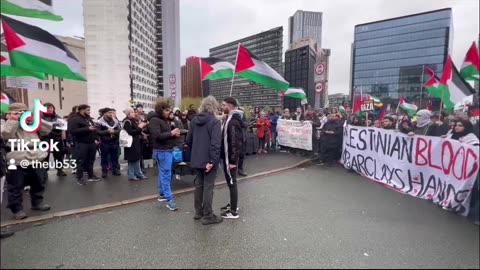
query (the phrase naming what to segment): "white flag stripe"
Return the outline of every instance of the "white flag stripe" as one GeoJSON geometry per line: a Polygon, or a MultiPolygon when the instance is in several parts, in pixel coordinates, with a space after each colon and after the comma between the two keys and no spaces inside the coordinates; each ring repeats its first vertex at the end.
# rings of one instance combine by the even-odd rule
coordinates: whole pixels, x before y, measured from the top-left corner
{"type": "Polygon", "coordinates": [[[235,68],[236,67],[232,64],[228,62],[218,62],[210,66],[215,70],[211,71],[214,72],[221,70],[230,69],[234,70],[235,68]]]}
{"type": "Polygon", "coordinates": [[[254,65],[253,67],[249,69],[249,70],[262,75],[273,78],[274,79],[288,84],[288,82],[282,77],[273,69],[267,64],[262,61],[257,60],[253,58],[252,59],[254,65]]]}
{"type": "Polygon", "coordinates": [[[81,73],[81,64],[76,60],[67,56],[66,52],[58,47],[31,39],[25,37],[17,33],[18,37],[24,41],[26,45],[15,49],[15,51],[20,51],[26,53],[31,54],[35,56],[63,63],[68,66],[70,70],[71,70],[75,73],[81,73]]]}
{"type": "Polygon", "coordinates": [[[40,1],[36,0],[8,0],[8,2],[9,2],[23,8],[28,9],[44,11],[49,11],[47,12],[53,13],[53,8],[50,6],[40,1]]]}

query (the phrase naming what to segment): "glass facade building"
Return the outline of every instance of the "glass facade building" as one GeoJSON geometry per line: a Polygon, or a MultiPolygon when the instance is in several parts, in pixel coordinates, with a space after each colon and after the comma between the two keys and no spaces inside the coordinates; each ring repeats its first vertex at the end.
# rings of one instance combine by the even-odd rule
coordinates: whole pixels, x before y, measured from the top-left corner
{"type": "MultiPolygon", "coordinates": [[[[312,105],[315,104],[315,99],[314,72],[316,61],[316,55],[314,49],[309,45],[304,45],[306,46],[288,50],[285,54],[285,74],[284,78],[290,83],[290,87],[295,88],[302,88],[307,95],[308,104],[312,105]]],[[[287,97],[284,97],[284,108],[288,108],[293,112],[297,107],[301,106],[301,100],[287,97]]]]}
{"type": "Polygon", "coordinates": [[[361,88],[366,93],[379,98],[396,101],[402,96],[409,102],[425,103],[429,100],[433,100],[422,86],[429,78],[423,71],[423,67],[428,67],[440,75],[442,71],[449,50],[453,32],[452,21],[452,12],[449,8],[364,24],[355,26],[352,62],[351,96],[358,95],[361,88]]]}
{"type": "MultiPolygon", "coordinates": [[[[217,57],[228,61],[235,65],[236,56],[239,42],[253,54],[266,63],[272,68],[281,74],[282,58],[283,27],[278,27],[273,29],[210,49],[210,57],[217,57]]],[[[266,106],[278,108],[282,107],[281,99],[278,91],[261,86],[237,76],[235,76],[233,91],[231,96],[238,100],[242,106],[249,105],[249,106],[264,107],[266,106]]],[[[205,94],[213,95],[219,101],[229,96],[231,87],[231,80],[227,79],[213,81],[208,81],[208,85],[206,89],[205,94]]]]}
{"type": "Polygon", "coordinates": [[[303,39],[310,38],[317,42],[318,45],[321,49],[322,33],[322,19],[323,15],[322,12],[316,12],[297,10],[293,16],[289,17],[289,46],[303,39]]]}

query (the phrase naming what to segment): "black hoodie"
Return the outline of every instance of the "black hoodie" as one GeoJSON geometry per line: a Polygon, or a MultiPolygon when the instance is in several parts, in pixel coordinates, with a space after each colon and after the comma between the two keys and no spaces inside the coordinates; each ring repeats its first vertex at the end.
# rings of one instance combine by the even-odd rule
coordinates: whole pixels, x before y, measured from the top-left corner
{"type": "Polygon", "coordinates": [[[222,142],[221,133],[221,122],[212,114],[203,112],[196,115],[192,120],[187,137],[187,144],[191,150],[190,167],[195,168],[204,169],[208,163],[212,163],[216,167],[220,160],[221,140],[222,142]]]}

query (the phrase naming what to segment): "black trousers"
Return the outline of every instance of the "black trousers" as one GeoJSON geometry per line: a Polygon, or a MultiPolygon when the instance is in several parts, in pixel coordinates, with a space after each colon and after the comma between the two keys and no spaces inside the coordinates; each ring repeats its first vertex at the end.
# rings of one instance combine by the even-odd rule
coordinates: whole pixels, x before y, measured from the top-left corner
{"type": "Polygon", "coordinates": [[[244,162],[246,155],[247,148],[247,144],[245,140],[242,146],[242,150],[239,157],[238,164],[238,171],[240,172],[244,172],[244,162]]]}
{"type": "Polygon", "coordinates": [[[96,146],[95,142],[89,143],[76,142],[76,148],[75,152],[77,161],[77,166],[76,175],[78,180],[83,177],[84,172],[88,173],[89,178],[93,177],[94,173],[93,172],[93,167],[96,155],[96,146]]]}
{"type": "Polygon", "coordinates": [[[226,181],[229,188],[230,194],[230,199],[231,209],[235,211],[238,207],[238,197],[237,176],[237,170],[235,169],[231,170],[228,168],[228,164],[226,164],[225,160],[222,161],[223,167],[223,169],[225,176],[226,181]]]}
{"type": "Polygon", "coordinates": [[[30,186],[30,191],[31,203],[32,207],[38,206],[42,204],[46,181],[45,176],[46,174],[45,169],[35,169],[31,166],[24,168],[17,166],[17,170],[8,170],[6,177],[8,196],[8,203],[7,207],[14,213],[16,213],[23,210],[23,197],[24,187],[28,185],[30,186]]]}
{"type": "Polygon", "coordinates": [[[325,143],[322,143],[320,146],[320,150],[319,157],[320,161],[327,163],[332,163],[337,160],[338,160],[338,151],[339,151],[338,147],[329,145],[325,143]]]}
{"type": "Polygon", "coordinates": [[[213,206],[212,208],[214,190],[215,184],[215,180],[217,173],[217,169],[213,168],[209,173],[205,173],[206,169],[196,169],[197,176],[195,181],[194,204],[196,214],[202,214],[206,219],[213,217],[213,206]]]}
{"type": "MultiPolygon", "coordinates": [[[[64,155],[65,153],[63,143],[63,141],[59,141],[59,142],[57,145],[59,151],[49,151],[49,152],[45,161],[50,161],[50,156],[52,153],[55,162],[60,161],[62,164],[64,160],[64,155]]],[[[59,170],[61,170],[60,168],[59,170]]]]}

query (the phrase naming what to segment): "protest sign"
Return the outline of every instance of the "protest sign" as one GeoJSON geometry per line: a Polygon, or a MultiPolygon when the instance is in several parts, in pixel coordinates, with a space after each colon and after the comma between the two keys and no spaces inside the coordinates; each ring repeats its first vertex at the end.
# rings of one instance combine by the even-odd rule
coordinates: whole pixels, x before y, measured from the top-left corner
{"type": "Polygon", "coordinates": [[[298,149],[302,149],[310,151],[312,150],[312,127],[311,123],[307,121],[303,122],[290,120],[279,119],[277,125],[278,139],[279,145],[285,146],[298,149]]]}

